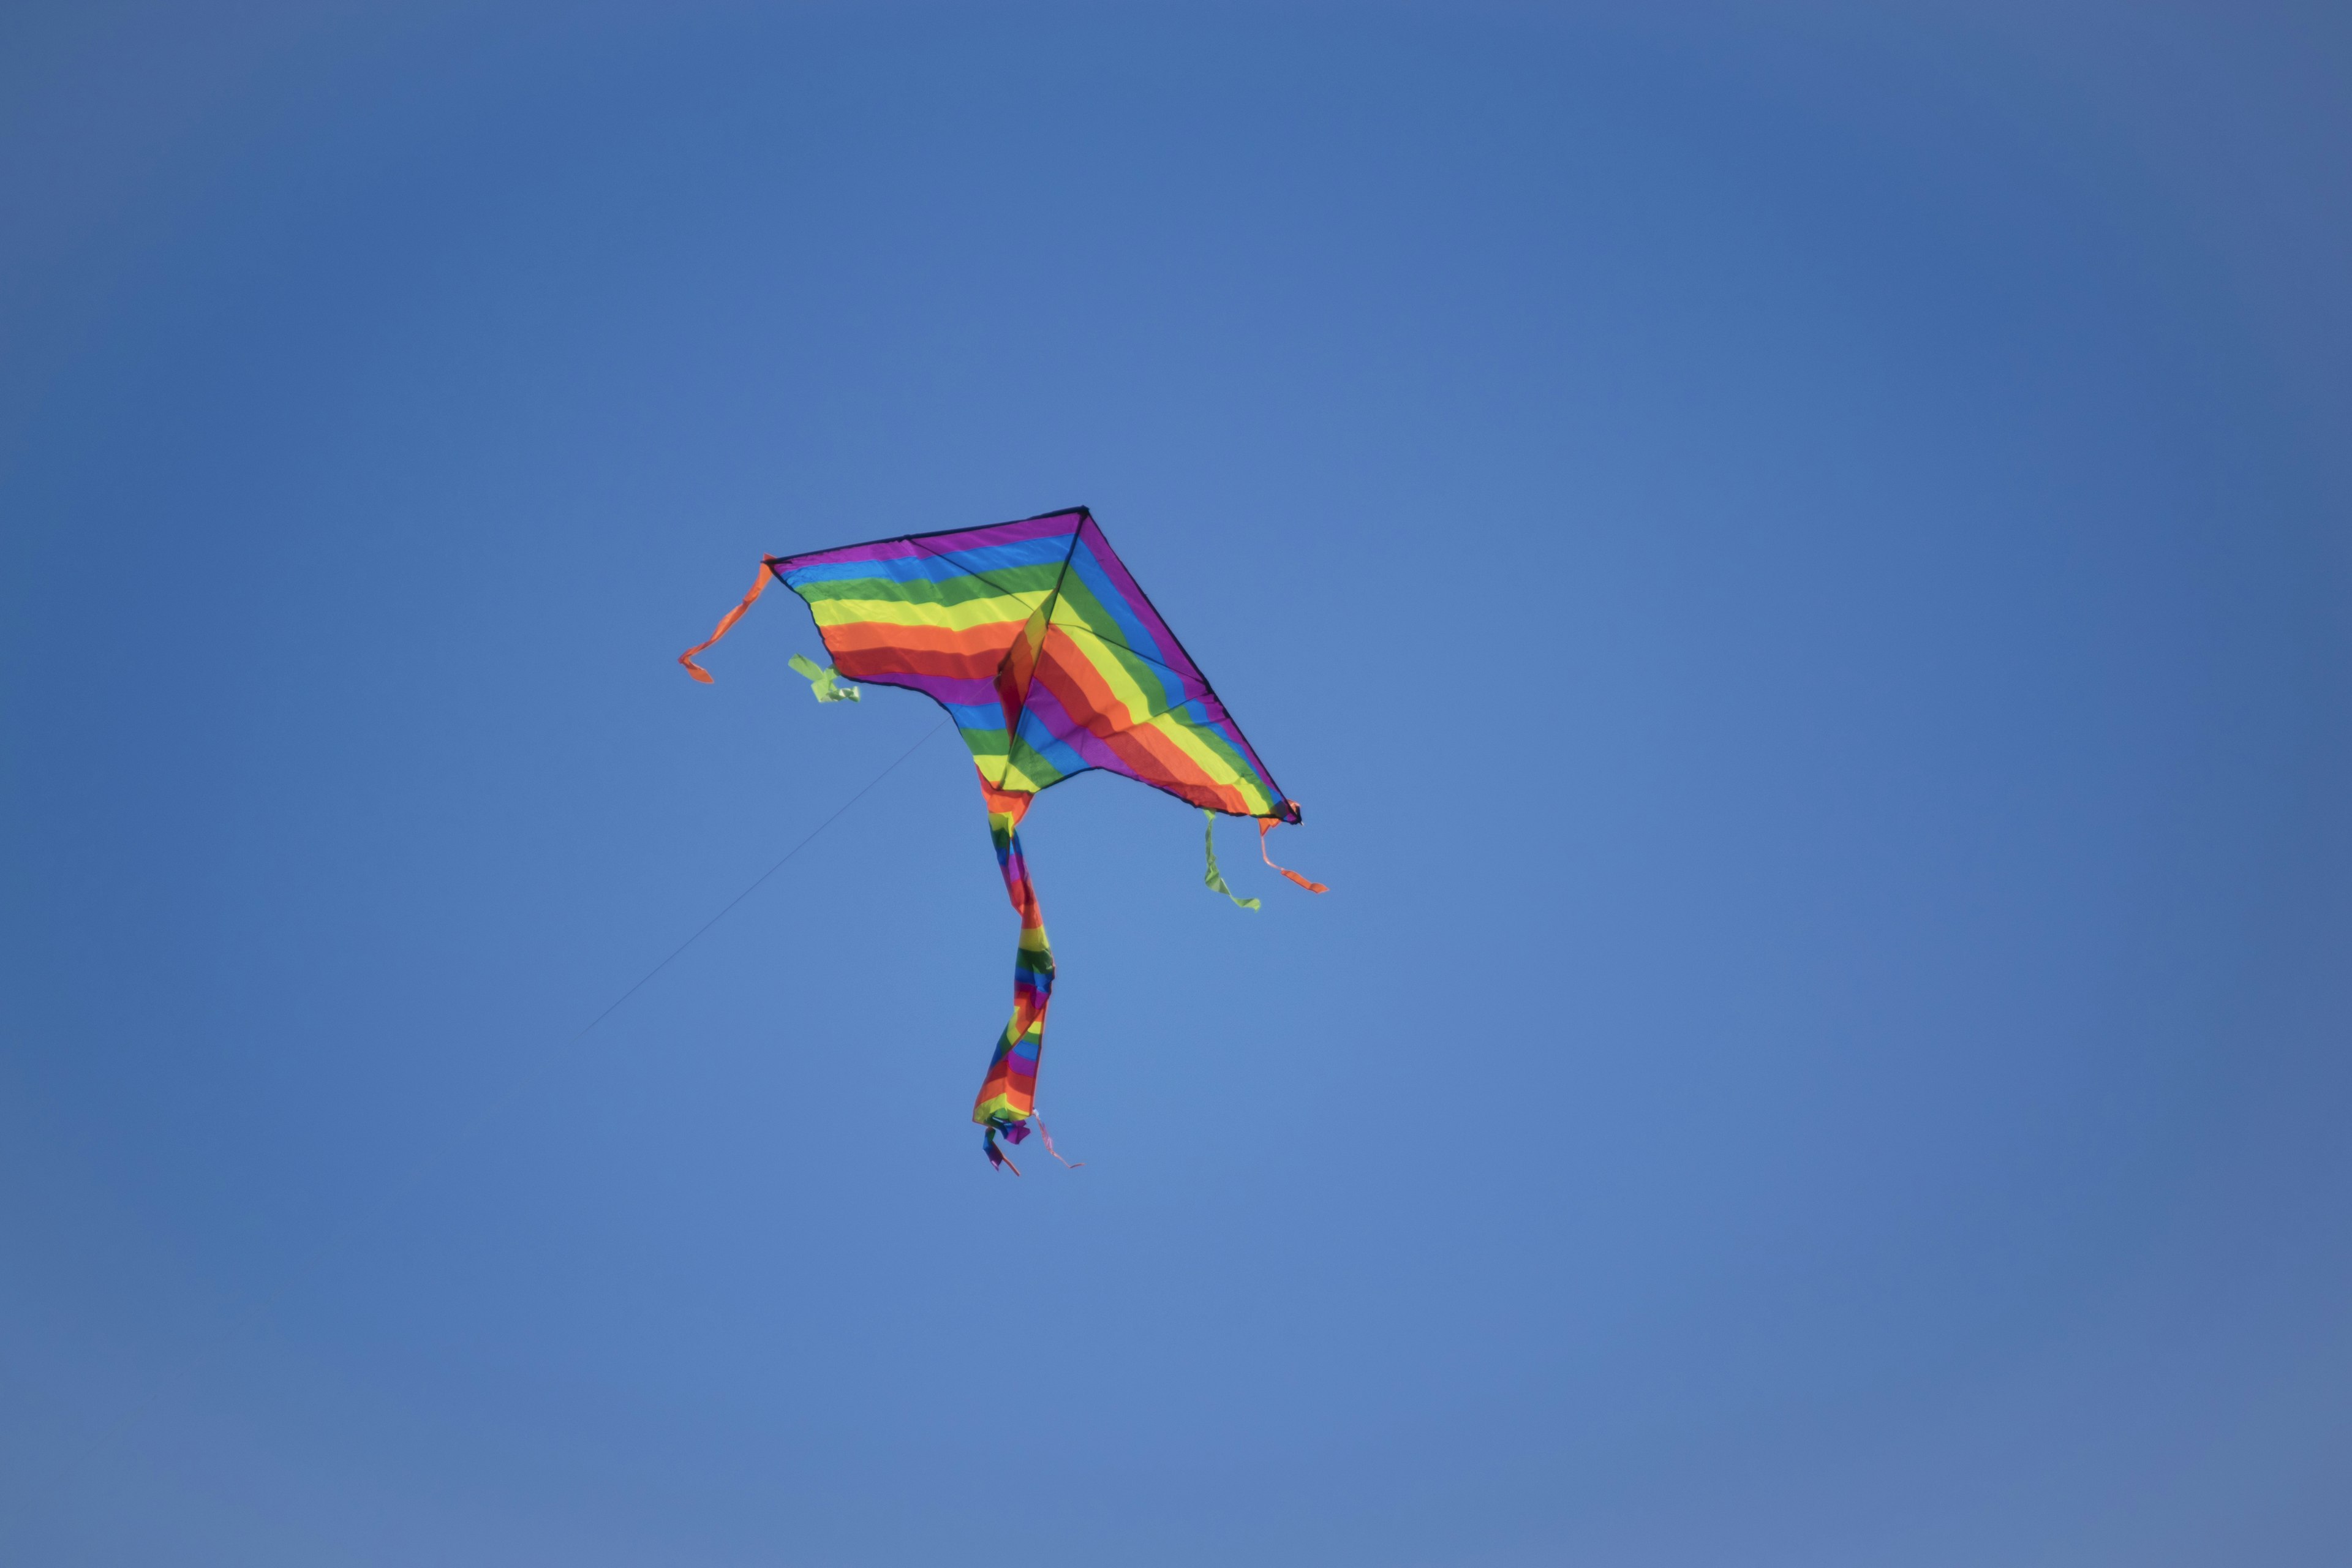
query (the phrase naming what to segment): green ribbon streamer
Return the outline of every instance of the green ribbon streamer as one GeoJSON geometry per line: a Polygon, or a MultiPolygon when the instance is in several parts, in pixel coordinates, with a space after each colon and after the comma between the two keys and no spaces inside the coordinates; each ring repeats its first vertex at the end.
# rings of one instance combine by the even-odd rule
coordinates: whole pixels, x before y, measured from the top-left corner
{"type": "Polygon", "coordinates": [[[794,654],[789,659],[790,667],[811,682],[813,691],[818,702],[828,703],[845,700],[862,701],[861,689],[856,686],[837,684],[838,669],[830,666],[821,668],[812,659],[803,655],[794,654]]]}
{"type": "Polygon", "coordinates": [[[1217,813],[1202,808],[1206,825],[1204,836],[1206,858],[1205,885],[1213,890],[1225,895],[1238,907],[1254,911],[1260,910],[1262,901],[1256,898],[1244,899],[1234,895],[1220,871],[1214,850],[1213,835],[1217,813]]]}

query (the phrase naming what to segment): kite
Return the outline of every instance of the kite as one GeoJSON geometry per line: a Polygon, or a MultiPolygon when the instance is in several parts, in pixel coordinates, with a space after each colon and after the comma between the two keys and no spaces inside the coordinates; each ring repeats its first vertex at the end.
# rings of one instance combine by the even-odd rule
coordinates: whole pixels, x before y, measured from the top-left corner
{"type": "Polygon", "coordinates": [[[799,654],[790,661],[823,702],[862,701],[857,683],[906,688],[932,698],[947,710],[974,759],[1003,883],[1020,920],[1013,1014],[997,1042],[972,1112],[992,1165],[1010,1165],[998,1142],[1022,1142],[1035,1120],[1036,1078],[1056,970],[1017,830],[1038,792],[1094,769],[1137,779],[1203,810],[1209,826],[1207,885],[1253,911],[1260,900],[1234,896],[1216,866],[1213,832],[1219,814],[1255,818],[1265,863],[1313,894],[1328,889],[1272,861],[1265,842],[1276,825],[1300,823],[1300,806],[1284,795],[1206,679],[1119,560],[1087,507],[995,525],[905,536],[788,557],[764,557],[753,587],[705,641],[678,658],[695,680],[712,679],[694,658],[721,639],[774,579],[805,601],[834,665],[824,668],[799,654]]]}

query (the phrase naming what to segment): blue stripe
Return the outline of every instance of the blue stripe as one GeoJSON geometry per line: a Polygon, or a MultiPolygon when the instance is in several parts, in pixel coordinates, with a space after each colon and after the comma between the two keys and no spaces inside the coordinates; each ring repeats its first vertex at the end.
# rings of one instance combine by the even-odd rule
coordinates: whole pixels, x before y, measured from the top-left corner
{"type": "Polygon", "coordinates": [[[944,583],[961,577],[1060,563],[1067,546],[1064,540],[1048,538],[937,554],[929,553],[882,558],[869,558],[813,563],[787,571],[783,579],[795,589],[805,584],[875,579],[902,584],[919,582],[944,583]]]}
{"type": "Polygon", "coordinates": [[[1199,680],[1199,674],[1178,650],[1160,644],[1096,560],[1090,546],[1082,540],[1080,548],[1072,560],[1072,570],[1118,626],[1119,638],[1136,651],[1199,680]]]}
{"type": "Polygon", "coordinates": [[[1022,743],[1034,750],[1064,777],[1086,771],[1094,766],[1071,745],[1052,734],[1042,719],[1033,711],[1024,710],[1018,738],[1022,743]]]}

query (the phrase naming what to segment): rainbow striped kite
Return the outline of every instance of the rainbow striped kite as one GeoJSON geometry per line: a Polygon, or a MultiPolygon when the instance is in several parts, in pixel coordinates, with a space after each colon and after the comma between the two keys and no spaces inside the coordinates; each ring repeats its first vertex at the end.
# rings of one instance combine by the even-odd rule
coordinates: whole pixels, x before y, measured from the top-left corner
{"type": "MultiPolygon", "coordinates": [[[[1205,678],[1114,552],[1086,507],[992,526],[908,536],[790,557],[766,557],[753,587],[705,642],[679,658],[697,680],[711,679],[693,658],[720,639],[774,578],[806,601],[835,665],[823,670],[801,655],[792,660],[824,702],[860,698],[851,680],[910,689],[935,699],[954,721],[977,765],[1000,868],[1021,922],[1012,1017],[999,1039],[973,1110],[991,1163],[1009,1165],[997,1141],[1022,1142],[1034,1118],[1035,1083],[1055,968],[1016,830],[1038,791],[1097,768],[1144,782],[1204,810],[1211,828],[1207,885],[1230,896],[1213,851],[1215,814],[1255,817],[1262,841],[1276,824],[1300,822],[1298,805],[1284,796],[1205,678]]],[[[1277,866],[1284,877],[1317,894],[1327,888],[1277,866]]]]}

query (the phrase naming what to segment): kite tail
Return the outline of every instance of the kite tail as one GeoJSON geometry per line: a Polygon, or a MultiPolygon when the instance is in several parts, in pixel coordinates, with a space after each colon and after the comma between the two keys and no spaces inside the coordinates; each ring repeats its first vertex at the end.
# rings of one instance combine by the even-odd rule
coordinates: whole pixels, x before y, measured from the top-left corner
{"type": "Polygon", "coordinates": [[[721,618],[710,637],[679,656],[678,661],[694,679],[706,684],[712,683],[713,678],[695,659],[694,656],[710,647],[729,632],[763,592],[772,577],[771,563],[776,558],[764,557],[753,585],[738,605],[721,618]]]}
{"type": "Polygon", "coordinates": [[[1328,886],[1310,879],[1299,873],[1272,862],[1267,851],[1266,837],[1280,820],[1276,816],[1258,817],[1259,829],[1261,836],[1261,855],[1265,864],[1294,883],[1312,893],[1320,894],[1329,891],[1328,886]]]}
{"type": "Polygon", "coordinates": [[[998,1041],[973,1110],[973,1121],[984,1126],[984,1148],[992,1164],[1011,1164],[996,1144],[999,1133],[1016,1144],[1026,1138],[1034,1107],[1036,1079],[1045,1020],[1055,978],[1055,964],[1016,829],[1034,796],[1031,793],[997,790],[983,780],[992,837],[1010,899],[1022,921],[1014,971],[1013,1013],[998,1041]]]}

